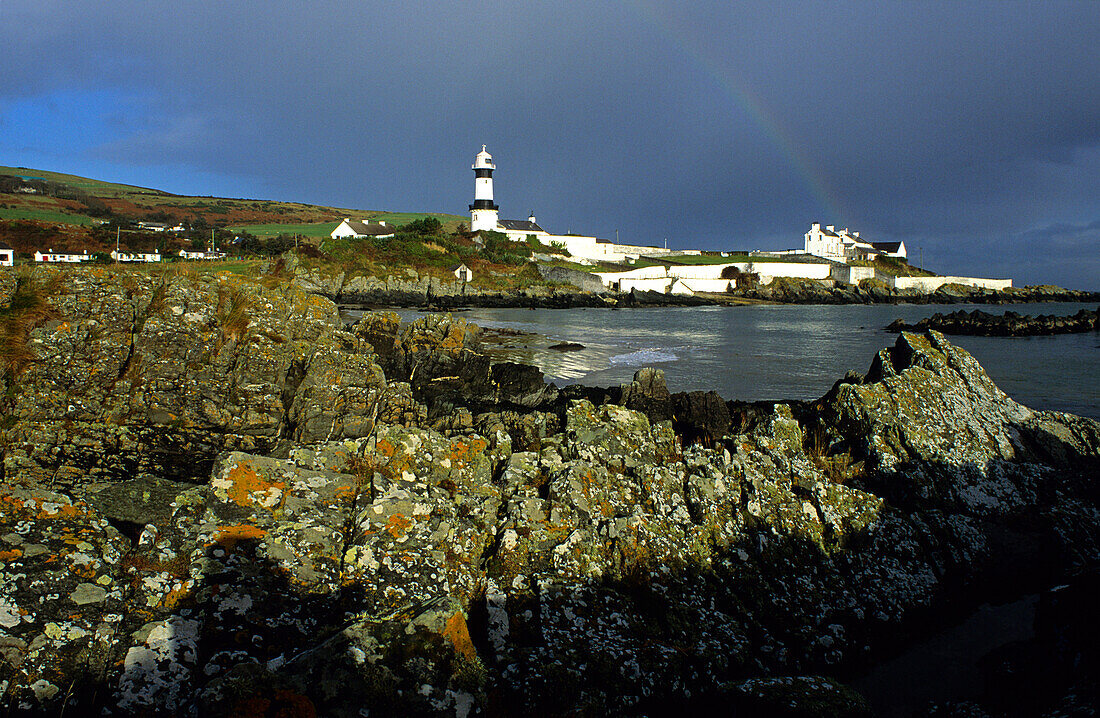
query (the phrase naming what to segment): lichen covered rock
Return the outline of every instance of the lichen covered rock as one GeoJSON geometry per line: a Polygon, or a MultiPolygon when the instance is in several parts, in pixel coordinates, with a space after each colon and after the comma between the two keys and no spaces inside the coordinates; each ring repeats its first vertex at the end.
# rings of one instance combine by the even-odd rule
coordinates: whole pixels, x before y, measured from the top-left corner
{"type": "Polygon", "coordinates": [[[849,375],[819,402],[755,407],[751,421],[733,422],[717,395],[668,397],[656,373],[643,374],[621,394],[633,408],[605,401],[612,393],[559,392],[528,367],[491,365],[477,350],[476,330],[453,317],[429,317],[404,327],[394,316],[368,315],[352,332],[342,328],[333,306],[299,291],[243,278],[128,275],[80,270],[65,275],[65,292],[52,298],[60,318],[30,335],[38,360],[12,379],[0,499],[0,685],[9,712],[189,715],[639,715],[718,706],[761,715],[867,715],[863,699],[826,676],[904,641],[909,632],[983,599],[1007,570],[1053,575],[1100,556],[1100,512],[1091,483],[1100,462],[1100,430],[1094,421],[1021,407],[998,390],[972,358],[937,335],[905,335],[877,357],[867,377],[849,375]]]}

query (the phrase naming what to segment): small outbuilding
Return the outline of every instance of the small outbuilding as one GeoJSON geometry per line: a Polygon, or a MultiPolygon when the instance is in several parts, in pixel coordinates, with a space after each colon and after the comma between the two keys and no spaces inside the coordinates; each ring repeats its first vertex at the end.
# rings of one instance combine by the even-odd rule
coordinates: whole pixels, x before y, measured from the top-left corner
{"type": "Polygon", "coordinates": [[[0,242],[0,266],[13,266],[14,262],[14,249],[5,243],[0,242]]]}
{"type": "Polygon", "coordinates": [[[449,269],[458,280],[464,283],[470,283],[473,279],[473,271],[463,263],[452,266],[449,269]]]}

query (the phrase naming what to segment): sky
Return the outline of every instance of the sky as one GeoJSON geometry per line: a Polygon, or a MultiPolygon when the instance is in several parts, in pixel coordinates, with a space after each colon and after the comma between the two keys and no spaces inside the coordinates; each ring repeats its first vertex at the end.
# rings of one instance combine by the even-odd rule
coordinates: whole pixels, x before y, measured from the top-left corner
{"type": "Polygon", "coordinates": [[[289,200],[369,210],[465,213],[473,197],[473,157],[485,143],[496,161],[495,192],[502,218],[525,219],[531,210],[547,231],[591,234],[630,243],[722,250],[799,248],[812,221],[849,228],[874,241],[905,241],[912,260],[941,273],[1014,278],[1017,285],[1047,283],[1100,291],[1100,2],[821,2],[597,1],[335,2],[0,0],[0,164],[65,172],[185,194],[289,200]]]}

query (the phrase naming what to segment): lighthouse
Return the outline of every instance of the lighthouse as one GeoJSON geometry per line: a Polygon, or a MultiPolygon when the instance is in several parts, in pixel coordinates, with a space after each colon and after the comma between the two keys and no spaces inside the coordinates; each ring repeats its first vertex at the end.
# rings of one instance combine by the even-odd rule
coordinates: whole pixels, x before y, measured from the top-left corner
{"type": "Polygon", "coordinates": [[[471,216],[470,231],[496,231],[498,223],[498,205],[493,202],[493,185],[492,174],[495,167],[491,156],[484,144],[481,151],[476,155],[472,168],[475,173],[475,199],[473,204],[469,205],[471,216]]]}

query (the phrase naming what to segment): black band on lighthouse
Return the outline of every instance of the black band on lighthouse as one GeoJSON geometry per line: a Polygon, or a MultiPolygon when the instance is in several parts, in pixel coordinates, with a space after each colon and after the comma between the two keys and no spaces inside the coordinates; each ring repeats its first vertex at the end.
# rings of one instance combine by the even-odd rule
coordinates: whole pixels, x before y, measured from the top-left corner
{"type": "Polygon", "coordinates": [[[475,171],[475,178],[491,178],[493,170],[489,168],[476,168],[475,171]]]}
{"type": "Polygon", "coordinates": [[[492,200],[484,199],[477,199],[474,203],[469,206],[470,210],[480,209],[497,210],[500,208],[492,200]]]}

